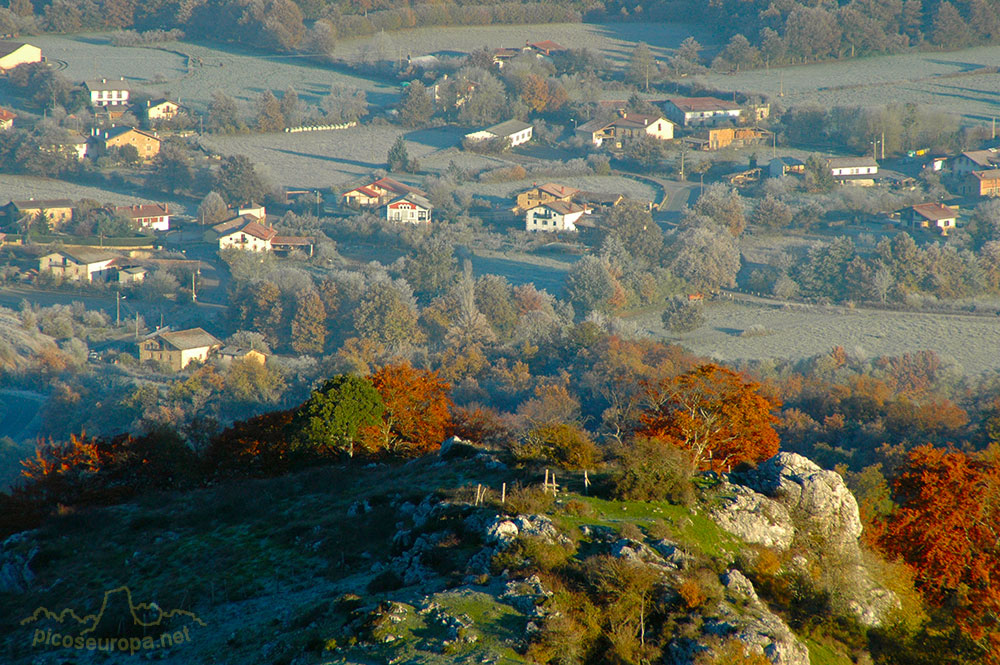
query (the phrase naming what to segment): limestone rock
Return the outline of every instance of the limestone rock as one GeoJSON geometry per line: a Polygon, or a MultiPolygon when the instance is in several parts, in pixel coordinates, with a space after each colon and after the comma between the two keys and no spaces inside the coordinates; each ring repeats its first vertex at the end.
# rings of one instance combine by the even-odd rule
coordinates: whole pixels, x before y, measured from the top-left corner
{"type": "Polygon", "coordinates": [[[844,483],[840,475],[833,471],[824,470],[807,458],[793,453],[780,453],[743,474],[733,474],[732,480],[780,502],[794,516],[808,521],[811,529],[815,531],[835,545],[842,543],[855,543],[862,533],[862,525],[856,500],[844,483]]]}
{"type": "Polygon", "coordinates": [[[712,519],[722,528],[750,543],[783,549],[787,549],[791,544],[795,535],[795,529],[789,512],[782,504],[746,487],[723,481],[720,491],[723,505],[712,513],[712,519]]]}

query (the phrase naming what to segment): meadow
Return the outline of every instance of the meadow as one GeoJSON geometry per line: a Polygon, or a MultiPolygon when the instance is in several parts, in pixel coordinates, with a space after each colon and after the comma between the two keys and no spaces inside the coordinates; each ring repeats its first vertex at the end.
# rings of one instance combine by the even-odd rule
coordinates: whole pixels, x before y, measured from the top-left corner
{"type": "Polygon", "coordinates": [[[728,362],[807,358],[840,346],[854,355],[868,358],[924,350],[933,350],[958,372],[971,374],[1000,369],[1000,328],[995,317],[954,314],[918,313],[817,306],[795,306],[789,307],[736,303],[713,303],[705,308],[706,324],[694,332],[678,336],[664,330],[657,311],[632,319],[654,336],[678,342],[695,353],[728,362]]]}
{"type": "Polygon", "coordinates": [[[728,74],[710,73],[694,79],[709,87],[721,90],[769,95],[784,108],[812,104],[822,107],[835,106],[876,106],[892,103],[913,103],[962,116],[966,122],[987,120],[995,116],[1000,108],[1000,74],[977,71],[984,67],[994,67],[1000,59],[1000,47],[986,46],[946,52],[921,52],[864,58],[835,62],[766,69],[728,74]]]}

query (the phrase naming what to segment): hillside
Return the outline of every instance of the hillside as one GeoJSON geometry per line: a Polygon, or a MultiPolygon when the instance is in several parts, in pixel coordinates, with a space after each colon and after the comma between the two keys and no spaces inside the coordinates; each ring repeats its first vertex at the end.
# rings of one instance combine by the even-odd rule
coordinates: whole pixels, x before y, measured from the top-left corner
{"type": "Polygon", "coordinates": [[[107,508],[66,510],[37,529],[12,536],[0,548],[0,633],[8,663],[113,662],[97,651],[59,649],[43,644],[59,631],[143,645],[166,628],[181,639],[150,656],[167,663],[425,663],[614,662],[661,654],[670,663],[723,662],[742,646],[776,664],[849,663],[865,650],[864,632],[912,609],[903,583],[899,595],[884,589],[887,567],[857,545],[862,530],[856,502],[839,477],[796,455],[782,454],[743,474],[699,476],[691,493],[668,501],[610,501],[604,477],[560,472],[558,496],[541,491],[546,469],[516,466],[506,455],[452,440],[439,451],[401,465],[331,466],[268,480],[246,480],[193,491],[148,495],[131,503],[107,508]]]}

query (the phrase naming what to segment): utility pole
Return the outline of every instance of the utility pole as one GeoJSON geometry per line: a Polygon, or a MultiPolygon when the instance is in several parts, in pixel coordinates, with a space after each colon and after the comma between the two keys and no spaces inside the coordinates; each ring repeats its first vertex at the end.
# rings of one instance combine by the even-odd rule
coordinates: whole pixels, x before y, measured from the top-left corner
{"type": "Polygon", "coordinates": [[[137,311],[135,321],[135,337],[137,341],[139,338],[139,315],[137,311]]]}
{"type": "Polygon", "coordinates": [[[882,131],[881,136],[881,140],[880,149],[881,153],[880,157],[884,162],[885,156],[885,133],[886,132],[882,131]]]}
{"type": "Polygon", "coordinates": [[[192,272],[192,302],[196,302],[196,274],[192,272]]]}
{"type": "Polygon", "coordinates": [[[682,148],[681,154],[680,175],[680,179],[684,181],[684,168],[685,152],[682,148]]]}
{"type": "Polygon", "coordinates": [[[121,326],[120,319],[120,307],[121,295],[120,290],[116,292],[116,328],[121,326]]]}

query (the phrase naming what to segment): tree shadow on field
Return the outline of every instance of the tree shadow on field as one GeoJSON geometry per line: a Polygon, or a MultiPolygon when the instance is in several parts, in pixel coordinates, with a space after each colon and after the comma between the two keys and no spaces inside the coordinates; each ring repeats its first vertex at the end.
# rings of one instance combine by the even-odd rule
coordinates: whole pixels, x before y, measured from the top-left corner
{"type": "MultiPolygon", "coordinates": [[[[934,94],[940,97],[949,97],[968,101],[984,103],[995,103],[998,101],[995,93],[990,93],[986,91],[969,91],[979,93],[975,95],[969,94],[961,94],[957,92],[946,92],[942,90],[938,90],[934,94]]],[[[950,86],[935,85],[939,88],[949,88],[950,86]]],[[[962,88],[955,88],[958,90],[962,90],[962,88]]]]}
{"type": "Polygon", "coordinates": [[[313,159],[321,160],[341,164],[347,164],[362,167],[368,169],[385,168],[385,162],[374,163],[322,155],[279,148],[266,148],[266,149],[285,154],[313,159]]]}
{"type": "Polygon", "coordinates": [[[461,140],[464,135],[460,129],[443,127],[413,131],[404,135],[405,140],[416,143],[439,149],[454,147],[460,144],[461,140]]]}
{"type": "Polygon", "coordinates": [[[927,61],[934,64],[958,67],[960,71],[965,72],[981,69],[987,66],[981,63],[970,63],[938,59],[931,59],[927,61]]]}
{"type": "Polygon", "coordinates": [[[715,330],[731,336],[736,336],[740,335],[744,330],[740,329],[722,327],[716,327],[715,330]]]}

